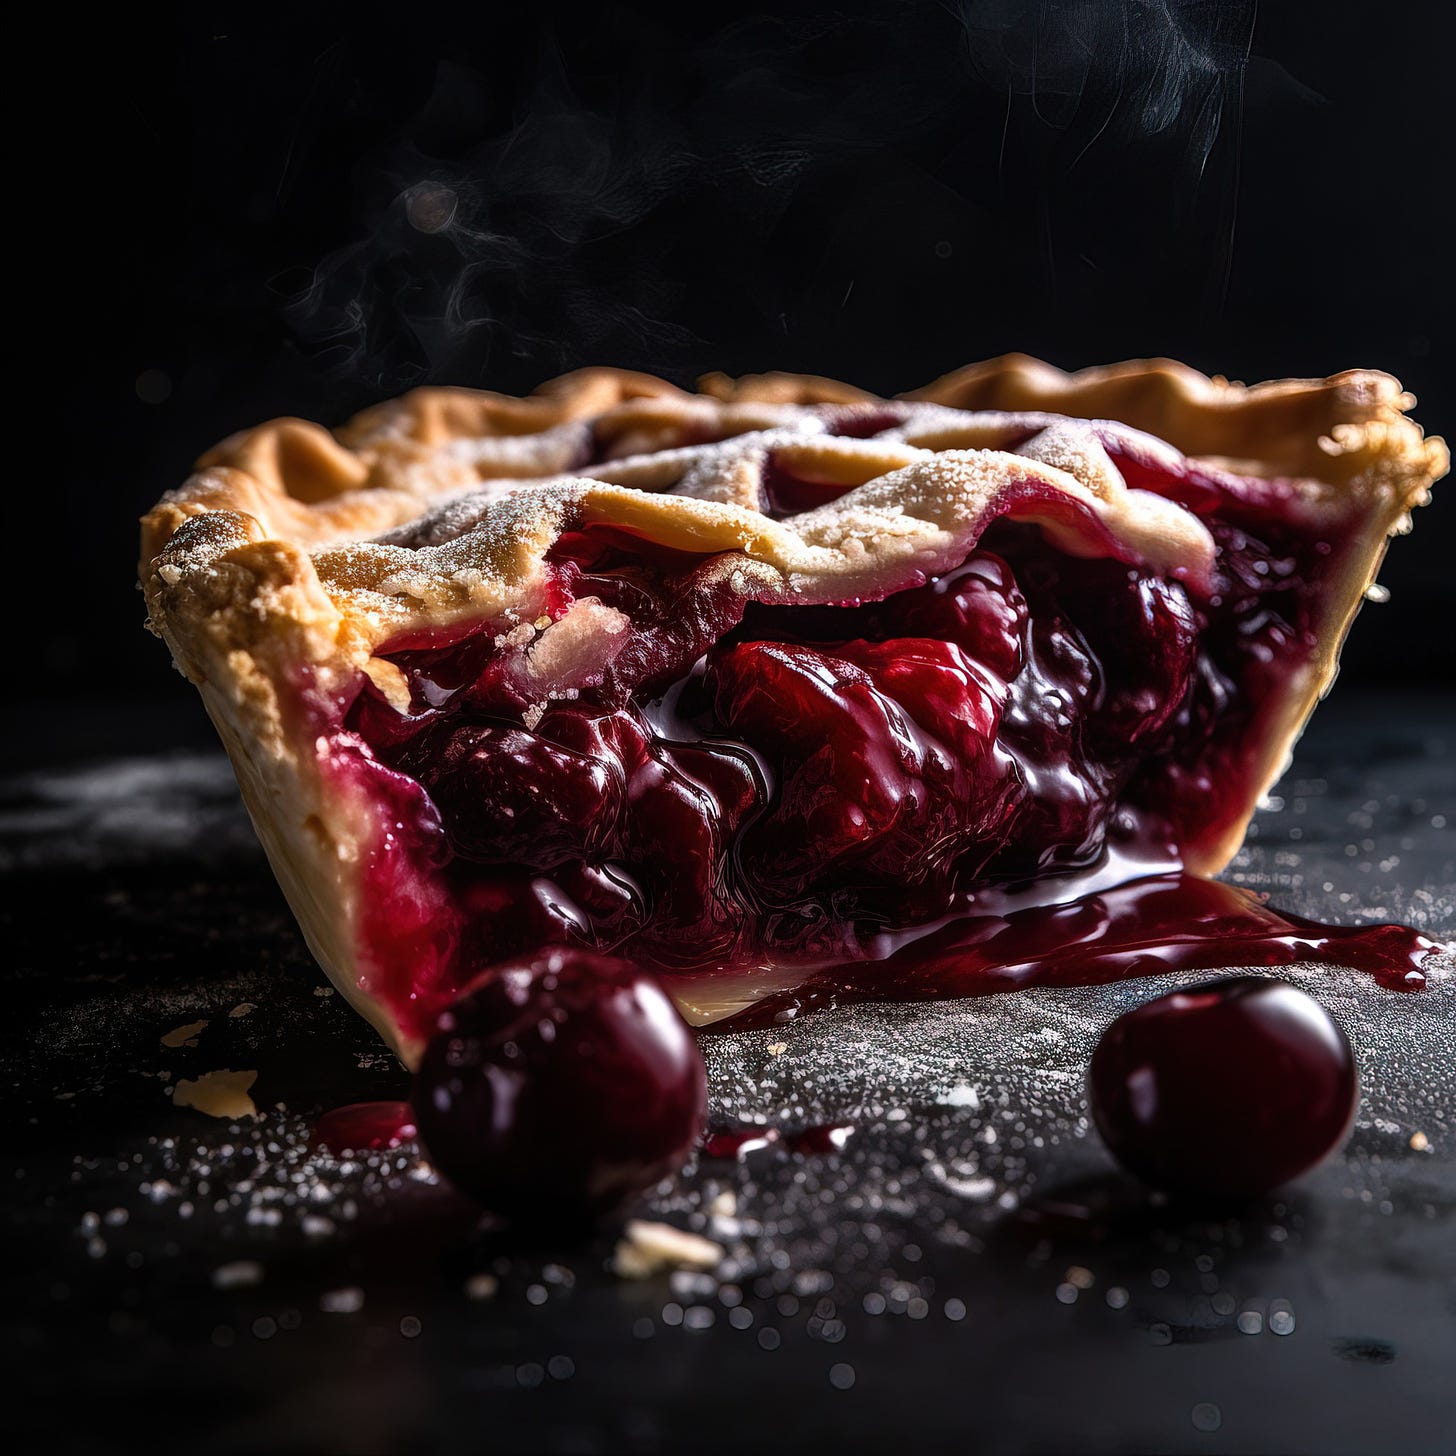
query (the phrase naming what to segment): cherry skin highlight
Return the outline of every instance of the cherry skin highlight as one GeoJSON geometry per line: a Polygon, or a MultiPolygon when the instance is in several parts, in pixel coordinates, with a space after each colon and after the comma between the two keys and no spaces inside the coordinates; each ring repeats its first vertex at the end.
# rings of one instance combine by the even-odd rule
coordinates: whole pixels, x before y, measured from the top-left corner
{"type": "Polygon", "coordinates": [[[1121,1016],[1104,1032],[1091,1061],[1089,1089],[1095,1124],[1117,1160],[1146,1183],[1169,1191],[1221,1198],[1259,1197],[1311,1169],[1342,1142],[1352,1123],[1358,1099],[1358,1075],[1348,1038],[1317,1002],[1287,982],[1250,975],[1166,994],[1121,1016]]]}
{"type": "Polygon", "coordinates": [[[648,973],[626,962],[579,949],[556,947],[490,968],[440,1016],[417,1071],[413,1097],[419,1133],[431,1160],[449,1180],[503,1218],[559,1225],[578,1224],[618,1207],[682,1164],[700,1136],[706,1109],[706,1074],[695,1039],[665,992],[648,973]]]}

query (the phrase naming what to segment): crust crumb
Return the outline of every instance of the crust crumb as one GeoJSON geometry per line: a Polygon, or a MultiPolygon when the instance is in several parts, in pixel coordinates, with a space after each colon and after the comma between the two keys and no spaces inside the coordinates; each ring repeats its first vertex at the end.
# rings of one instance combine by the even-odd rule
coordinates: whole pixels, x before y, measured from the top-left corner
{"type": "Polygon", "coordinates": [[[200,1033],[208,1027],[209,1021],[205,1019],[200,1020],[177,1027],[161,1036],[160,1040],[162,1045],[167,1048],[194,1047],[198,1044],[197,1039],[200,1033]]]}
{"type": "Polygon", "coordinates": [[[230,1121],[240,1120],[245,1117],[256,1119],[261,1116],[250,1094],[258,1074],[255,1070],[220,1069],[203,1075],[194,1080],[180,1080],[172,1090],[172,1100],[177,1107],[191,1107],[209,1116],[230,1121]]]}
{"type": "Polygon", "coordinates": [[[263,1266],[258,1262],[250,1260],[241,1260],[219,1266],[212,1271],[211,1281],[214,1287],[221,1290],[252,1287],[260,1283],[264,1274],[263,1266]]]}
{"type": "Polygon", "coordinates": [[[630,1219],[614,1252],[611,1269],[621,1278],[640,1279],[669,1270],[712,1270],[725,1256],[725,1250],[713,1241],[664,1223],[630,1219]]]}

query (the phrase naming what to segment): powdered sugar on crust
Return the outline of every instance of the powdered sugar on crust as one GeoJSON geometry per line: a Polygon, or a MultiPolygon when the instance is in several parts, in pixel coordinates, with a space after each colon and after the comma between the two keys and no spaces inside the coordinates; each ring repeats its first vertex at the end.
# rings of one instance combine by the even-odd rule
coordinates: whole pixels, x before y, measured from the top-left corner
{"type": "Polygon", "coordinates": [[[313,661],[343,647],[355,663],[391,634],[534,605],[542,587],[541,559],[562,531],[609,520],[675,548],[728,557],[753,594],[829,601],[879,594],[944,562],[1001,513],[1038,520],[1067,551],[1119,554],[1195,583],[1211,561],[1209,537],[1192,510],[1126,484],[1124,464],[1197,465],[1207,475],[1229,466],[1290,478],[1292,493],[1316,511],[1376,505],[1383,535],[1444,467],[1444,449],[1403,417],[1410,400],[1388,376],[1359,373],[1243,389],[1164,362],[1067,375],[1015,356],[951,376],[903,400],[886,401],[831,381],[771,374],[734,383],[714,376],[696,396],[642,374],[584,370],[521,400],[470,390],[424,389],[367,412],[334,435],[300,420],[281,420],[232,438],[204,457],[202,470],[145,519],[143,576],[155,620],[190,671],[187,619],[217,616],[223,604],[297,637],[299,596],[326,639],[309,644],[313,661]],[[774,480],[785,477],[818,493],[810,510],[776,509],[774,480]],[[295,601],[278,611],[277,593],[291,587],[295,601]]]}
{"type": "MultiPolygon", "coordinates": [[[[824,406],[777,406],[774,427],[590,463],[579,475],[541,480],[492,479],[369,541],[326,547],[312,554],[321,582],[337,603],[393,632],[533,604],[541,593],[543,556],[562,532],[596,522],[623,525],[665,545],[725,558],[725,571],[759,600],[833,601],[874,597],[953,564],[991,519],[1003,514],[1039,521],[1065,548],[1083,555],[1116,554],[1194,583],[1207,577],[1213,544],[1193,512],[1148,492],[1129,490],[1094,428],[1086,422],[1007,415],[985,418],[932,406],[898,410],[889,427],[902,434],[914,429],[916,414],[933,412],[942,433],[954,423],[959,437],[995,442],[996,448],[930,450],[897,438],[837,436],[829,432],[844,411],[824,406]],[[770,482],[777,472],[819,492],[825,503],[795,514],[776,511],[770,482]]],[[[683,431],[705,428],[702,408],[684,414],[683,431]]]]}

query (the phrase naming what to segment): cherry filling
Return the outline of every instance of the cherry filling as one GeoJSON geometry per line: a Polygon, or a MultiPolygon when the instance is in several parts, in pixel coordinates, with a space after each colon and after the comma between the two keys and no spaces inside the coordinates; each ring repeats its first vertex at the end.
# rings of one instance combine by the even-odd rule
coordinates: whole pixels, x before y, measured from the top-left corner
{"type": "Polygon", "coordinates": [[[1084,559],[1054,550],[1037,526],[996,521],[958,567],[875,601],[848,605],[746,604],[705,561],[602,526],[564,535],[553,549],[543,622],[492,624],[446,638],[400,640],[383,651],[409,683],[411,710],[402,714],[366,682],[334,735],[334,760],[384,811],[362,909],[366,980],[416,1036],[485,967],[562,942],[610,952],[673,975],[774,967],[798,982],[763,999],[775,1016],[844,996],[958,994],[1036,978],[1099,979],[1165,965],[1324,958],[1364,963],[1392,985],[1417,985],[1425,937],[1344,939],[1262,909],[1237,892],[1178,875],[1187,846],[1238,824],[1257,768],[1248,756],[1278,686],[1311,659],[1313,602],[1340,548],[1294,529],[1280,483],[1160,476],[1141,466],[1140,487],[1160,489],[1202,515],[1220,549],[1216,581],[1197,591],[1110,555],[1084,559]],[[544,687],[518,643],[545,623],[585,609],[602,626],[588,660],[558,662],[544,687]]]}

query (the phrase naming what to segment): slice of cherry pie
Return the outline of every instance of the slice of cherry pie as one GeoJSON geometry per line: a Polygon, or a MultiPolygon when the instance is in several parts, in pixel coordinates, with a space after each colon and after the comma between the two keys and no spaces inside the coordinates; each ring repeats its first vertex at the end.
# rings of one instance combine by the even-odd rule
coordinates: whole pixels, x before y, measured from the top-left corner
{"type": "Polygon", "coordinates": [[[1335,667],[1338,647],[1386,548],[1448,463],[1441,441],[1423,439],[1396,380],[1371,371],[1243,388],[1161,361],[1068,374],[1016,356],[964,370],[894,401],[815,377],[707,378],[696,396],[644,375],[598,369],[566,376],[524,400],[459,389],[424,389],[361,415],[335,434],[291,419],[233,436],[144,519],[141,569],[153,626],[205,697],[264,845],[316,956],[337,986],[413,1067],[442,1012],[488,968],[556,946],[588,947],[660,973],[692,1021],[717,1020],[765,1000],[781,1009],[839,995],[962,993],[1028,979],[1086,979],[1155,965],[1163,947],[1199,943],[1203,964],[1239,963],[1241,945],[1414,971],[1429,941],[1349,944],[1200,879],[1225,866],[1335,667]]]}

